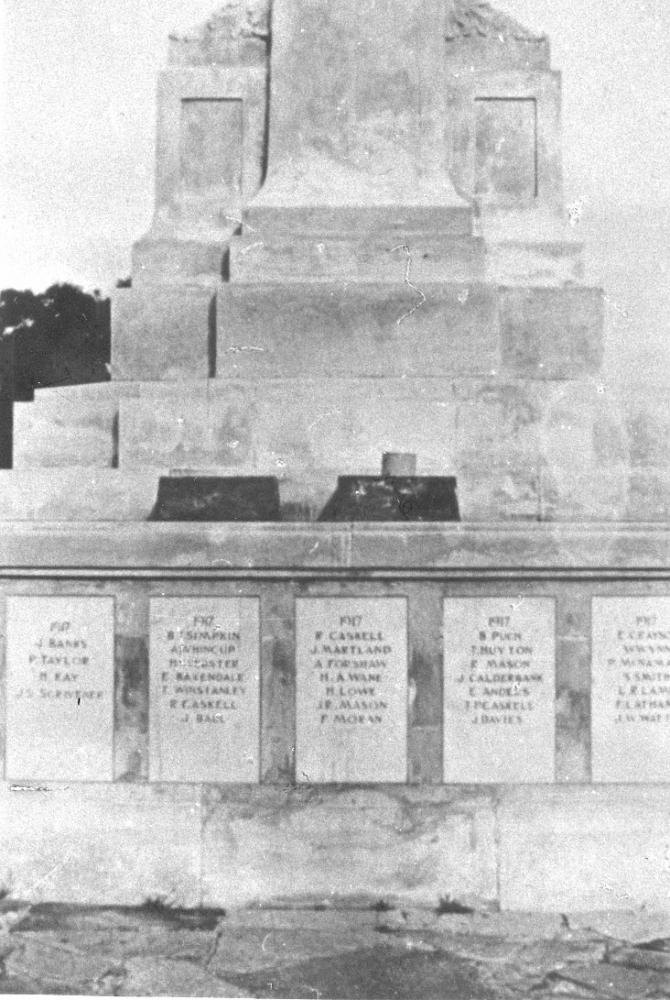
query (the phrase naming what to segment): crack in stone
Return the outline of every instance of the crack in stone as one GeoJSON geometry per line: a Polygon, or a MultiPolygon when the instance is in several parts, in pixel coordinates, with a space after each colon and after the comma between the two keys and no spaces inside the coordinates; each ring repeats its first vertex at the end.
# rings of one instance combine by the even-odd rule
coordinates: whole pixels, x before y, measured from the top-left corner
{"type": "Polygon", "coordinates": [[[400,317],[397,321],[397,325],[400,326],[402,322],[409,318],[427,301],[427,297],[419,287],[411,281],[412,254],[410,248],[407,244],[400,244],[390,249],[392,253],[398,250],[404,251],[406,255],[405,282],[413,291],[420,296],[420,301],[415,304],[411,309],[400,317]]]}

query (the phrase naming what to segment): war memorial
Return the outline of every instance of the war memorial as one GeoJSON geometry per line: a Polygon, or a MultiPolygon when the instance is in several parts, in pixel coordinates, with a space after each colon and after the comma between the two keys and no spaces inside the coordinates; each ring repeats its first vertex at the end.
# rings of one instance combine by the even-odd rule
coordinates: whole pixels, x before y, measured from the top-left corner
{"type": "Polygon", "coordinates": [[[653,437],[653,400],[599,383],[604,347],[603,288],[584,269],[581,244],[565,220],[561,157],[561,75],[551,64],[549,41],[476,0],[275,0],[227,0],[205,25],[170,40],[169,63],[159,79],[155,213],[150,230],[133,248],[133,286],[115,292],[111,382],[37,392],[35,401],[15,406],[15,469],[0,472],[0,617],[3,646],[0,727],[0,882],[21,899],[128,905],[159,898],[184,907],[249,905],[270,900],[396,899],[427,907],[446,897],[518,910],[667,909],[670,796],[670,540],[663,488],[669,473],[653,437]]]}

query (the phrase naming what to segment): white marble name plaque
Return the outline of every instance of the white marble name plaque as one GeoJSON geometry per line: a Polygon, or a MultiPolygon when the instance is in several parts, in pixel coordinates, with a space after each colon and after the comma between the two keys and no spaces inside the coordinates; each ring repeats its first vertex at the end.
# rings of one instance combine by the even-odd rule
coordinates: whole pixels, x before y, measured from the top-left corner
{"type": "Polygon", "coordinates": [[[555,602],[549,598],[496,598],[479,597],[446,599],[444,603],[444,777],[445,783],[514,783],[553,782],[555,773],[555,602]]]}
{"type": "Polygon", "coordinates": [[[591,727],[592,775],[593,782],[670,782],[670,597],[634,597],[630,598],[592,598],[592,723],[591,727]]]}
{"type": "Polygon", "coordinates": [[[259,603],[257,598],[166,597],[150,599],[150,778],[155,781],[212,782],[259,782],[260,703],[259,603]]]}
{"type": "Polygon", "coordinates": [[[8,596],[7,601],[7,731],[6,772],[8,780],[89,781],[113,781],[114,645],[114,600],[110,597],[92,597],[8,596]]]}
{"type": "Polygon", "coordinates": [[[299,598],[296,603],[297,725],[296,750],[296,780],[305,783],[336,783],[406,782],[407,778],[407,603],[405,598],[315,598],[299,598]]]}

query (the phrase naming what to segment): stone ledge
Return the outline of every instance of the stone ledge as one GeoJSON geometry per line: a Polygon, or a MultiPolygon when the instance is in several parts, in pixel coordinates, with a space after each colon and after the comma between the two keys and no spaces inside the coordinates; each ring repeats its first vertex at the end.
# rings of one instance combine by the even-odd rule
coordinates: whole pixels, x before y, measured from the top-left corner
{"type": "Polygon", "coordinates": [[[350,570],[427,576],[442,571],[486,577],[516,573],[549,576],[633,572],[670,575],[670,525],[535,523],[340,524],[272,524],[63,522],[0,522],[0,570],[60,571],[92,568],[102,573],[188,571],[216,575],[281,572],[298,577],[318,570],[343,574],[350,570]]]}
{"type": "Polygon", "coordinates": [[[230,251],[230,282],[315,282],[344,281],[369,282],[384,281],[390,284],[405,281],[417,285],[427,282],[482,280],[485,269],[484,240],[469,236],[446,236],[440,233],[392,234],[386,237],[375,234],[363,238],[310,236],[289,232],[267,239],[259,239],[257,232],[232,240],[230,251]]]}

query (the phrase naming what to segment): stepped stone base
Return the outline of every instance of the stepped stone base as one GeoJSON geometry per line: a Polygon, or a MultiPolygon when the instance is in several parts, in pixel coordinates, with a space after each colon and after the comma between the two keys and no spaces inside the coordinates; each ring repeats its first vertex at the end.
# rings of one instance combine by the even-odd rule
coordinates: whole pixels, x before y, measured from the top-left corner
{"type": "Polygon", "coordinates": [[[456,475],[463,519],[616,520],[660,520],[670,510],[670,438],[666,387],[628,385],[615,387],[596,377],[588,380],[488,378],[234,378],[181,382],[119,382],[37,391],[34,402],[16,404],[16,468],[3,473],[0,507],[10,519],[35,518],[39,510],[74,519],[117,517],[116,506],[134,520],[147,516],[148,486],[135,484],[171,472],[218,475],[270,475],[279,478],[284,518],[314,520],[332,494],[339,475],[377,475],[383,451],[417,453],[420,475],[456,475]]]}
{"type": "Polygon", "coordinates": [[[180,285],[142,283],[136,288],[116,291],[112,312],[112,375],[115,380],[149,379],[174,380],[232,376],[375,375],[452,375],[497,372],[534,378],[579,378],[596,372],[602,358],[603,299],[601,289],[587,286],[552,287],[523,285],[507,287],[468,281],[419,281],[405,265],[404,275],[392,283],[332,281],[242,284],[223,283],[180,285]]]}

